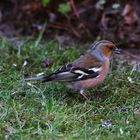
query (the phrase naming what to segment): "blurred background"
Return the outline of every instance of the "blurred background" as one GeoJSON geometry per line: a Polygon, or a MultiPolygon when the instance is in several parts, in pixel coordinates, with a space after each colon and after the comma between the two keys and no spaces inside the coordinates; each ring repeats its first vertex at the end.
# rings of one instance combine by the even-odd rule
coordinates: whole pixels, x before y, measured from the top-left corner
{"type": "Polygon", "coordinates": [[[112,41],[120,47],[124,49],[129,48],[136,48],[134,49],[129,49],[126,53],[125,57],[139,61],[140,59],[138,55],[140,52],[140,1],[136,0],[133,1],[129,0],[60,0],[14,0],[0,0],[0,37],[6,37],[10,38],[22,36],[35,36],[42,32],[43,34],[43,38],[47,40],[56,39],[61,43],[70,42],[73,40],[77,40],[82,42],[86,42],[103,39],[107,39],[112,41]]]}

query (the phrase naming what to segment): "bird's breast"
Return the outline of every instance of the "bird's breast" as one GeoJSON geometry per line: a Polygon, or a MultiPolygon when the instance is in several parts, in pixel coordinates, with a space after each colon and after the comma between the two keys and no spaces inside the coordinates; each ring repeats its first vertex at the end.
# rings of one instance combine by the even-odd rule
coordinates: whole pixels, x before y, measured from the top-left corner
{"type": "Polygon", "coordinates": [[[78,88],[82,89],[87,88],[92,88],[99,84],[103,82],[103,81],[107,75],[108,74],[109,66],[110,65],[109,60],[105,60],[102,65],[101,70],[99,76],[95,77],[96,78],[91,78],[86,80],[75,82],[74,88],[75,86],[78,90],[78,88]]]}

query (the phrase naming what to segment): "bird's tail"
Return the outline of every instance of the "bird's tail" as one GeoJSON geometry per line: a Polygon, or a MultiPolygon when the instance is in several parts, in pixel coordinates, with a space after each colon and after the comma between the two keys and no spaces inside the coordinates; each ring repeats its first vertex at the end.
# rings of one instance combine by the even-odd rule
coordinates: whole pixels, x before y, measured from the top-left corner
{"type": "Polygon", "coordinates": [[[53,73],[49,75],[42,75],[26,78],[24,78],[20,80],[22,82],[35,80],[43,82],[51,82],[49,81],[58,82],[56,81],[63,82],[70,82],[74,80],[74,79],[78,76],[73,73],[69,72],[62,72],[64,73],[56,74],[53,73]]]}
{"type": "Polygon", "coordinates": [[[37,76],[26,78],[20,79],[20,82],[31,81],[36,81],[34,80],[39,81],[45,82],[43,81],[47,82],[51,81],[51,76],[49,75],[40,75],[42,76],[37,76]]]}

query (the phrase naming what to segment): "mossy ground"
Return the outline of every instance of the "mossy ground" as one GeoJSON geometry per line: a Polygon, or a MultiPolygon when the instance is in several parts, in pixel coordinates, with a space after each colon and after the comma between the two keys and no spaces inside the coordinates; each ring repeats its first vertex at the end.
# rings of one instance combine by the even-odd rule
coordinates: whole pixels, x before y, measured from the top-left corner
{"type": "Polygon", "coordinates": [[[140,139],[140,116],[134,115],[134,110],[140,107],[140,76],[139,72],[133,71],[133,67],[127,65],[118,60],[111,59],[112,62],[109,74],[105,80],[104,83],[93,89],[87,91],[87,96],[91,99],[87,102],[81,97],[77,91],[74,91],[67,88],[62,84],[32,82],[32,86],[30,83],[21,83],[19,79],[41,72],[48,73],[63,64],[73,60],[79,56],[82,51],[77,44],[76,47],[58,46],[57,41],[41,42],[34,39],[20,43],[16,47],[3,38],[0,41],[0,114],[0,139],[47,139],[51,140],[56,139],[64,140],[62,139],[71,140],[75,139],[79,140],[98,139],[104,140],[109,139],[116,139],[129,140],[140,139]],[[41,68],[40,61],[46,57],[53,58],[53,65],[48,69],[41,68]],[[27,61],[27,65],[23,67],[24,61],[27,61]]]}

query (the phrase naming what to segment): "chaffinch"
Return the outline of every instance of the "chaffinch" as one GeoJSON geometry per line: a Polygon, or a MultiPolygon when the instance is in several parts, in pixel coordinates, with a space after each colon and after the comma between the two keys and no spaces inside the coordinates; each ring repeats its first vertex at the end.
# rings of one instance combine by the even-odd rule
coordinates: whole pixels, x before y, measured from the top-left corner
{"type": "Polygon", "coordinates": [[[99,84],[104,80],[107,75],[109,68],[110,63],[109,59],[113,53],[113,52],[118,53],[119,53],[119,49],[111,42],[106,40],[103,40],[96,42],[91,45],[91,49],[88,51],[87,51],[85,55],[83,55],[77,59],[70,63],[64,65],[49,75],[45,76],[41,76],[29,78],[25,78],[24,80],[43,80],[43,82],[64,82],[68,83],[68,86],[73,88],[77,90],[80,90],[80,94],[86,98],[87,100],[87,98],[84,93],[84,90],[88,88],[92,88],[99,84]]]}

